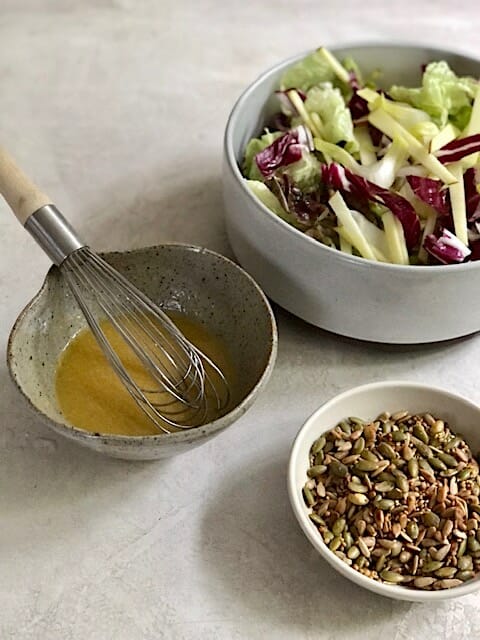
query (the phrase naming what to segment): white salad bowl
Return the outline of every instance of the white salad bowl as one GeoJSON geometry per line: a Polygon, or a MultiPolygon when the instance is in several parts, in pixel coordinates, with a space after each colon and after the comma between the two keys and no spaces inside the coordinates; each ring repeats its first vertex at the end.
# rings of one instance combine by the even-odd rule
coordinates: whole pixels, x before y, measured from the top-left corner
{"type": "MultiPolygon", "coordinates": [[[[399,344],[430,343],[472,334],[480,330],[480,297],[475,295],[480,279],[480,262],[451,265],[427,266],[405,266],[375,262],[342,253],[319,243],[279,218],[258,200],[247,187],[240,168],[245,148],[251,138],[257,136],[274,109],[271,98],[284,71],[304,57],[305,53],[280,63],[264,73],[246,89],[233,108],[226,128],[224,146],[223,183],[227,231],[233,251],[241,264],[259,283],[270,298],[290,312],[315,325],[341,335],[376,342],[399,344]]],[[[480,76],[480,61],[447,50],[405,45],[359,45],[330,49],[339,59],[351,55],[366,73],[380,68],[385,87],[393,83],[419,86],[421,66],[433,60],[446,60],[458,74],[480,76]]]]}
{"type": "Polygon", "coordinates": [[[303,499],[302,490],[307,478],[307,471],[309,467],[309,451],[314,441],[349,416],[355,416],[367,420],[372,420],[385,411],[393,412],[407,410],[412,414],[429,412],[436,417],[447,421],[452,431],[461,434],[474,453],[480,449],[480,407],[463,397],[442,389],[407,381],[387,381],[368,384],[345,391],[324,404],[310,417],[299,431],[292,448],[288,471],[288,492],[292,508],[298,522],[306,537],[323,559],[344,576],[360,586],[381,595],[396,599],[423,602],[427,602],[463,596],[480,588],[480,574],[456,587],[432,591],[385,583],[363,575],[348,565],[327,547],[315,525],[309,518],[309,510],[303,499]]]}

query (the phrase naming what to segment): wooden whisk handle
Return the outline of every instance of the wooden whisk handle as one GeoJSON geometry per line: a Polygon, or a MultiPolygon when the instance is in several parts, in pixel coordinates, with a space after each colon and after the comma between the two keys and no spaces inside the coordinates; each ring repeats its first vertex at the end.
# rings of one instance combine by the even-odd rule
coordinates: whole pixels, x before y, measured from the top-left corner
{"type": "Polygon", "coordinates": [[[52,200],[38,188],[36,184],[25,175],[8,152],[4,148],[0,146],[0,192],[22,225],[24,225],[31,214],[47,204],[52,204],[52,200]]]}

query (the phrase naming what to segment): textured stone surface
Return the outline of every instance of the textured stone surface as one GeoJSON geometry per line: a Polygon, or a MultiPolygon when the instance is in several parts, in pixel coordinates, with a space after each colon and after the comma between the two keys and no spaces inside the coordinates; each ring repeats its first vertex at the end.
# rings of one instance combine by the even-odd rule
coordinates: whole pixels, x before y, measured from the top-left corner
{"type": "MultiPolygon", "coordinates": [[[[280,639],[346,638],[375,640],[472,639],[480,637],[479,595],[428,608],[382,599],[350,584],[319,559],[303,537],[290,511],[285,486],[286,466],[292,439],[305,418],[325,399],[357,383],[396,377],[436,383],[480,401],[479,373],[480,337],[417,349],[376,347],[336,338],[277,311],[281,336],[276,370],[264,394],[239,423],[203,447],[171,461],[149,464],[124,463],[99,457],[56,436],[29,415],[18,400],[3,363],[0,367],[0,638],[39,640],[280,639]]],[[[0,11],[0,84],[2,97],[0,139],[53,198],[82,233],[99,249],[131,248],[168,240],[194,242],[230,255],[222,220],[220,168],[223,127],[232,103],[246,84],[275,61],[316,45],[365,40],[406,40],[461,49],[480,57],[479,10],[472,2],[423,1],[398,3],[261,0],[257,2],[145,0],[2,0],[0,11]]],[[[49,263],[1,203],[0,208],[0,332],[3,352],[8,332],[21,308],[38,288],[49,263]]]]}

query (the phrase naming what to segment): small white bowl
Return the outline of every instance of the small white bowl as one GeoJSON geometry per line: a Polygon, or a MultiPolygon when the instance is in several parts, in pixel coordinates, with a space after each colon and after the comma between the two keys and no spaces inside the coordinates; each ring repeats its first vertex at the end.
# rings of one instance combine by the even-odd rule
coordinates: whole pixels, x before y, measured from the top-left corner
{"type": "Polygon", "coordinates": [[[429,602],[463,596],[480,588],[480,575],[457,587],[435,591],[424,591],[409,587],[386,584],[367,577],[353,569],[339,558],[327,547],[315,525],[308,517],[309,510],[303,501],[302,489],[307,479],[307,470],[309,466],[309,452],[312,444],[319,436],[333,428],[339,421],[353,415],[366,419],[373,419],[384,411],[394,412],[404,410],[414,413],[429,413],[448,422],[453,431],[462,434],[474,453],[480,448],[480,407],[463,397],[442,389],[412,382],[388,381],[368,384],[348,390],[325,403],[308,419],[298,433],[291,452],[288,471],[288,489],[290,501],[295,515],[308,540],[324,559],[344,576],[358,585],[376,593],[390,598],[420,602],[429,602]]]}

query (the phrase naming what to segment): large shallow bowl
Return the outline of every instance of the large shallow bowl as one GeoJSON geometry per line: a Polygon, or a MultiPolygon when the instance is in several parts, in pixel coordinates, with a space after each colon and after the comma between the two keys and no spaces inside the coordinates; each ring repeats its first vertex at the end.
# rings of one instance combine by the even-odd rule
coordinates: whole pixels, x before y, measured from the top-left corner
{"type": "MultiPolygon", "coordinates": [[[[480,261],[459,265],[419,267],[384,264],[346,255],[323,245],[287,224],[256,199],[246,186],[239,167],[245,147],[250,138],[259,134],[273,108],[270,98],[284,70],[307,54],[302,54],[279,64],[262,75],[246,89],[233,108],[225,131],[223,178],[227,231],[232,248],[239,261],[257,280],[270,298],[292,313],[315,325],[339,334],[365,340],[388,343],[429,343],[464,336],[480,330],[480,297],[471,294],[477,289],[480,276],[480,261]]],[[[386,86],[394,83],[419,85],[421,65],[433,60],[446,60],[459,74],[480,75],[480,61],[441,49],[431,49],[413,46],[362,45],[331,49],[339,58],[352,55],[366,72],[381,67],[386,86]]]]}
{"type": "Polygon", "coordinates": [[[94,435],[65,422],[58,406],[55,391],[55,375],[58,358],[68,341],[86,324],[75,301],[57,268],[52,266],[40,291],[21,313],[10,334],[7,357],[10,374],[21,396],[40,419],[55,431],[80,444],[112,457],[147,460],[172,456],[186,451],[205,442],[237,420],[252,404],[270,376],[276,356],[277,344],[276,324],[268,301],[254,280],[237,265],[217,253],[192,246],[168,244],[134,251],[104,254],[106,259],[164,309],[182,313],[198,322],[228,345],[230,358],[239,372],[235,388],[236,406],[224,416],[204,426],[176,433],[137,437],[102,435],[102,425],[98,424],[98,434],[94,435]]]}
{"type": "Polygon", "coordinates": [[[425,602],[463,596],[480,588],[480,575],[457,587],[435,591],[426,591],[400,586],[386,584],[365,576],[352,568],[335,555],[324,543],[316,527],[308,516],[309,511],[302,497],[302,489],[306,481],[309,464],[309,451],[314,441],[341,421],[350,416],[357,416],[366,420],[372,420],[386,410],[392,412],[407,410],[412,414],[428,412],[447,421],[454,432],[461,433],[474,452],[480,450],[480,408],[465,398],[442,389],[420,384],[401,381],[389,381],[369,384],[351,389],[335,397],[323,405],[310,417],[299,431],[291,451],[288,472],[288,490],[291,504],[295,515],[304,533],[312,545],[324,559],[344,576],[357,584],[378,594],[396,599],[425,602]]]}

